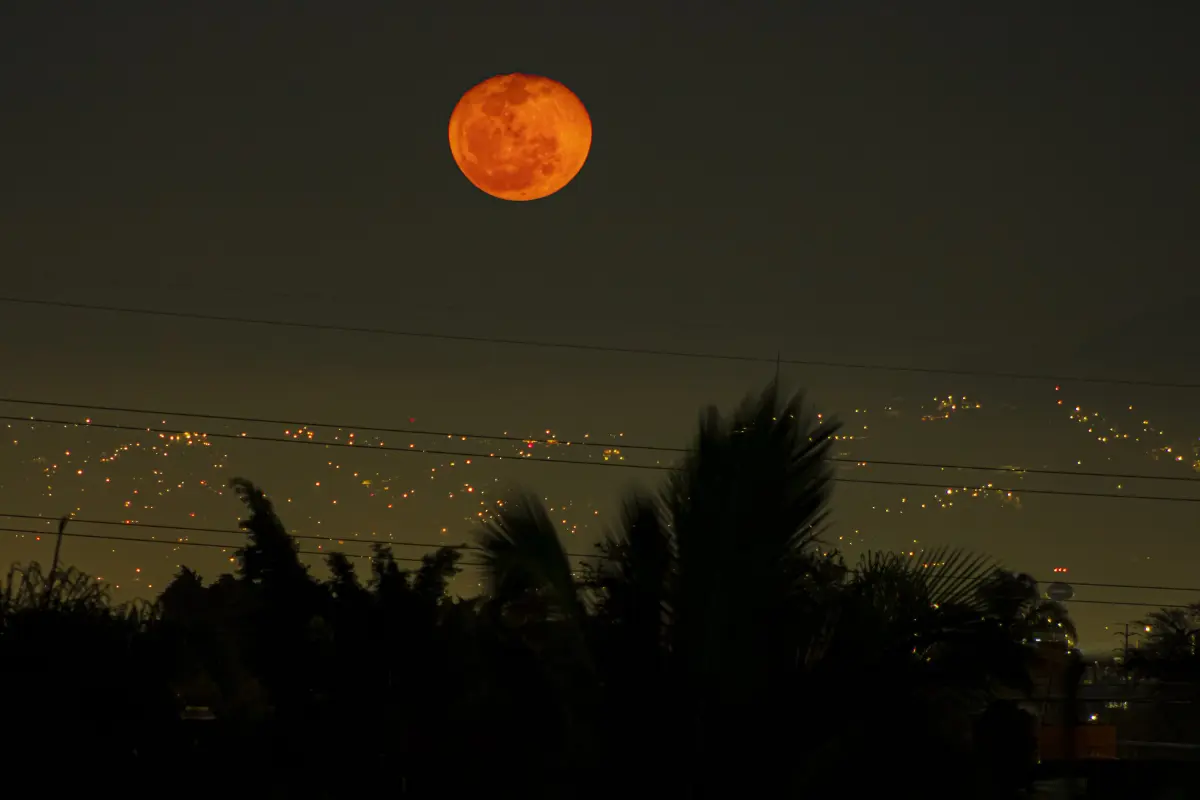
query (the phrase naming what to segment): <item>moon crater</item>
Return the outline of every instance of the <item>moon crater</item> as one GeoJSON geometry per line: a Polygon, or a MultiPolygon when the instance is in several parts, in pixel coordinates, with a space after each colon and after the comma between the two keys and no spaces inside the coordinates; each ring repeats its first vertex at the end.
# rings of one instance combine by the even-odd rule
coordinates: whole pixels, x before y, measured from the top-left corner
{"type": "Polygon", "coordinates": [[[498,198],[517,201],[539,199],[559,191],[578,174],[590,150],[591,123],[582,102],[562,84],[544,77],[514,74],[492,77],[468,91],[459,102],[451,116],[449,133],[452,154],[464,175],[479,189],[498,198]]]}

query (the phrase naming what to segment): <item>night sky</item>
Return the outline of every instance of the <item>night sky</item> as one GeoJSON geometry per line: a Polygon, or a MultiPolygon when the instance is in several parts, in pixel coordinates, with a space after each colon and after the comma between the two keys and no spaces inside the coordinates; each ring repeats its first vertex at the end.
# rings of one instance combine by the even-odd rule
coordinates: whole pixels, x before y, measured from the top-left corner
{"type": "MultiPolygon", "coordinates": [[[[806,390],[817,411],[846,422],[845,457],[1200,477],[1200,389],[1072,382],[1084,375],[1176,384],[1200,384],[1198,232],[1200,161],[1195,28],[1182,12],[1105,4],[1008,3],[989,14],[949,10],[952,4],[840,3],[659,4],[657,11],[562,14],[558,4],[452,2],[422,13],[413,3],[77,3],[7,4],[0,12],[0,266],[4,296],[437,333],[835,362],[1049,375],[1046,380],[781,365],[785,385],[806,390]],[[569,86],[586,104],[595,130],[590,158],[573,183],[546,200],[508,204],[477,191],[456,168],[447,146],[447,118],[463,92],[491,74],[542,73],[569,86]]],[[[774,375],[774,364],[549,349],[150,317],[0,303],[0,394],[13,398],[391,427],[684,446],[704,404],[730,405],[774,375]]],[[[193,445],[130,432],[11,423],[0,459],[0,512],[230,528],[242,510],[222,484],[237,474],[261,482],[299,533],[448,544],[470,540],[470,522],[513,486],[533,487],[561,512],[572,552],[584,552],[614,518],[621,489],[662,480],[663,472],[546,465],[218,439],[193,445]]],[[[1077,598],[1158,603],[1199,601],[1197,504],[958,491],[983,485],[1200,498],[1197,483],[842,466],[838,475],[946,484],[942,489],[839,484],[830,538],[848,552],[952,544],[986,552],[1042,579],[1061,564],[1077,581],[1198,587],[1194,594],[1080,586],[1077,598]]],[[[152,596],[182,562],[211,579],[232,566],[219,549],[69,539],[64,560],[119,586],[116,597],[152,596]]],[[[274,437],[297,427],[0,404],[0,414],[274,437]]],[[[1074,604],[1085,647],[1110,647],[1102,626],[1140,617],[1149,607],[1074,604]]],[[[524,444],[355,432],[367,442],[511,455],[524,444]]],[[[3,533],[2,560],[50,559],[49,539],[3,533]]],[[[537,443],[524,461],[604,456],[537,443]]],[[[76,525],[73,531],[171,539],[171,532],[76,525]]],[[[625,448],[605,466],[671,460],[625,448]]],[[[318,426],[313,440],[346,442],[350,431],[318,426]]],[[[238,534],[205,533],[191,540],[236,543],[238,534]]]]}

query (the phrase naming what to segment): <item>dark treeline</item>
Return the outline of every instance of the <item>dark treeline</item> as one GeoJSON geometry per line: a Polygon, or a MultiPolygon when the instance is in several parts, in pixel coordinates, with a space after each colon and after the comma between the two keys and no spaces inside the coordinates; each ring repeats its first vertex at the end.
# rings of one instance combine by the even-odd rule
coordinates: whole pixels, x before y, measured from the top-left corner
{"type": "Polygon", "coordinates": [[[1027,783],[1035,746],[1035,723],[1015,702],[1029,692],[1041,653],[1034,640],[1063,642],[1071,626],[1062,607],[1040,597],[1035,581],[960,551],[868,555],[850,564],[824,541],[832,475],[826,458],[837,425],[817,423],[797,397],[787,402],[773,386],[726,418],[711,410],[702,417],[692,452],[656,493],[629,496],[622,522],[599,547],[604,557],[581,571],[573,567],[545,510],[532,495],[509,499],[479,537],[487,590],[479,597],[456,599],[446,589],[459,568],[459,550],[441,549],[407,570],[381,545],[368,563],[332,553],[324,581],[309,573],[265,493],[245,480],[232,482],[248,509],[236,571],[210,582],[184,568],[153,604],[112,605],[99,582],[68,568],[50,580],[36,565],[10,570],[0,598],[0,651],[11,764],[55,766],[48,786],[81,779],[102,791],[111,777],[124,795],[166,787],[175,795],[261,792],[269,796],[345,796],[366,791],[427,796],[605,797],[622,793],[662,797],[789,796],[1006,797],[1027,783]]]}

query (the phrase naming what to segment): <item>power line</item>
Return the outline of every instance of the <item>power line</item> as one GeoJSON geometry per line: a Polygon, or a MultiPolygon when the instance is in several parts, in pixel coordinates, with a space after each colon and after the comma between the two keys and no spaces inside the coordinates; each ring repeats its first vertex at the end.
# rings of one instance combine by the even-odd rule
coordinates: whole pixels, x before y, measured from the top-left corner
{"type": "Polygon", "coordinates": [[[1126,589],[1134,589],[1156,591],[1161,591],[1184,592],[1200,595],[1200,587],[1177,587],[1153,585],[1123,584],[1110,583],[1078,582],[1067,579],[1059,581],[1039,581],[1039,583],[1045,583],[1062,582],[1073,586],[1096,587],[1126,589]]]}
{"type": "MultiPolygon", "coordinates": [[[[483,547],[465,544],[457,545],[427,543],[386,539],[361,539],[353,537],[343,537],[293,533],[289,531],[288,535],[295,539],[359,544],[381,544],[391,546],[414,547],[430,549],[447,549],[477,551],[482,551],[483,547]]],[[[204,533],[235,534],[240,532],[225,528],[132,522],[83,518],[70,516],[71,523],[172,531],[190,533],[204,533]]],[[[0,512],[0,518],[59,522],[39,515],[0,512]]],[[[601,554],[583,554],[567,552],[566,555],[579,558],[603,558],[601,554]]]]}
{"type": "MultiPolygon", "coordinates": [[[[1012,494],[1044,494],[1053,497],[1082,498],[1103,498],[1111,500],[1149,500],[1155,503],[1200,503],[1200,498],[1177,498],[1162,494],[1118,494],[1114,492],[1071,492],[1066,489],[1047,489],[1011,488],[998,486],[972,487],[970,491],[987,492],[998,492],[1012,494]]],[[[832,481],[843,483],[864,483],[876,486],[903,486],[909,488],[932,489],[947,489],[946,483],[922,483],[915,481],[886,481],[870,479],[870,477],[833,477],[832,481]]]]}
{"type": "MultiPolygon", "coordinates": [[[[546,444],[565,446],[595,447],[688,454],[689,448],[671,446],[579,440],[568,440],[498,434],[488,434],[319,422],[217,414],[37,400],[24,398],[0,397],[0,403],[118,413],[143,414],[158,417],[179,417],[217,421],[350,430],[423,436],[546,444]]],[[[1200,477],[1184,476],[1159,476],[1140,473],[1116,473],[970,464],[955,464],[861,458],[826,457],[827,462],[913,468],[1020,473],[1129,480],[1158,480],[1200,484],[1200,477]]]]}
{"type": "Polygon", "coordinates": [[[1167,604],[1144,602],[1122,601],[1094,600],[1088,600],[1073,599],[1063,602],[1068,603],[1096,604],[1105,605],[1116,605],[1140,607],[1161,608],[1169,608],[1188,609],[1193,606],[1182,604],[1167,604]]]}
{"type": "MultiPolygon", "coordinates": [[[[289,532],[290,538],[306,540],[331,542],[339,544],[381,544],[391,546],[417,547],[429,550],[444,549],[476,551],[482,552],[485,548],[473,545],[451,545],[389,540],[369,540],[346,537],[296,534],[289,532]]],[[[129,528],[196,533],[236,534],[240,532],[223,528],[91,519],[71,516],[69,521],[76,524],[115,526],[129,528]]],[[[1050,580],[1033,578],[1039,584],[1068,583],[1072,586],[1099,588],[1132,589],[1149,591],[1184,592],[1200,595],[1200,587],[1185,587],[1154,585],[1072,581],[1059,578],[1050,580]]],[[[129,537],[115,537],[123,541],[207,546],[235,549],[239,545],[221,545],[129,537]]],[[[59,520],[37,515],[0,512],[0,518],[40,521],[57,524],[59,520]]],[[[566,551],[565,555],[576,558],[607,559],[603,553],[583,554],[566,551]]],[[[973,576],[952,576],[938,576],[943,580],[967,579],[985,581],[973,576]]],[[[28,531],[40,535],[49,535],[49,531],[28,531]]],[[[314,554],[328,555],[328,551],[314,554]]],[[[1066,602],[1083,602],[1074,600],[1066,602]]]]}
{"type": "MultiPolygon", "coordinates": [[[[663,465],[652,465],[623,462],[601,462],[574,460],[535,459],[515,456],[507,457],[489,453],[421,448],[405,448],[382,445],[359,445],[346,442],[322,442],[313,440],[280,438],[242,434],[203,433],[206,438],[210,438],[330,447],[338,447],[362,450],[432,454],[471,458],[506,460],[559,466],[563,465],[634,469],[677,472],[680,468],[663,465]]],[[[1200,497],[1186,497],[1043,489],[982,486],[971,490],[1001,493],[1151,501],[1160,502],[1200,503],[1200,497]]],[[[146,433],[177,434],[174,429],[51,419],[0,415],[0,421],[5,421],[69,427],[85,427],[146,433]]],[[[880,485],[915,488],[947,489],[946,482],[939,483],[840,477],[830,477],[833,482],[852,484],[880,485]]]]}
{"type": "MultiPolygon", "coordinates": [[[[221,421],[366,431],[378,433],[388,433],[502,441],[548,443],[566,446],[595,447],[613,447],[616,443],[582,440],[566,440],[516,436],[507,434],[488,434],[362,425],[255,417],[222,415],[200,412],[189,412],[38,400],[23,398],[0,397],[0,403],[107,412],[142,414],[159,417],[179,417],[221,421]]],[[[668,446],[634,444],[630,445],[623,442],[619,446],[625,449],[630,449],[679,453],[688,452],[687,448],[668,446]]]]}
{"type": "MultiPolygon", "coordinates": [[[[116,541],[132,543],[169,545],[177,547],[200,547],[225,550],[237,550],[243,546],[234,544],[184,541],[177,541],[99,534],[90,534],[64,531],[62,535],[66,537],[107,541],[116,541]]],[[[45,531],[10,527],[0,527],[0,532],[9,532],[39,536],[47,535],[45,531]]],[[[316,551],[296,550],[297,554],[327,557],[336,551],[316,551]]],[[[407,562],[424,563],[422,558],[393,556],[394,560],[407,562]]],[[[365,554],[345,553],[346,557],[373,559],[372,555],[365,554]]],[[[459,566],[485,566],[480,562],[460,562],[459,566]]]]}
{"type": "Polygon", "coordinates": [[[1060,383],[1080,383],[1199,390],[1200,384],[1091,376],[1067,376],[1032,373],[974,370],[801,359],[783,359],[772,357],[585,344],[544,340],[520,339],[320,323],[262,319],[246,317],[27,298],[0,296],[0,302],[11,304],[215,322],[244,324],[324,331],[526,347],[680,358],[772,364],[851,370],[963,376],[1060,383]]]}
{"type": "MultiPolygon", "coordinates": [[[[1082,492],[1063,490],[994,487],[973,487],[972,491],[983,491],[1016,494],[1024,494],[1135,500],[1165,502],[1200,503],[1200,497],[1195,498],[1132,494],[1121,494],[1113,492],[1082,492]]],[[[830,480],[845,483],[900,486],[911,488],[926,488],[943,489],[947,488],[945,484],[922,482],[892,481],[860,478],[841,478],[835,477],[830,480]]]]}
{"type": "MultiPolygon", "coordinates": [[[[226,550],[239,549],[239,545],[216,543],[205,543],[185,541],[173,541],[109,535],[64,532],[62,536],[107,541],[118,541],[151,544],[169,545],[177,547],[193,546],[226,550]]],[[[1164,608],[1191,608],[1187,605],[1124,601],[1096,600],[1071,600],[1064,602],[1077,603],[1164,608]]],[[[41,536],[47,533],[39,530],[6,527],[0,527],[0,532],[8,532],[41,536]]],[[[296,554],[327,557],[337,551],[308,551],[298,550],[296,554]]],[[[473,567],[481,567],[486,565],[479,562],[459,562],[456,566],[473,567]]],[[[422,559],[415,558],[393,557],[398,561],[423,563],[422,559]]],[[[358,554],[342,554],[350,557],[372,559],[372,555],[358,554]]]]}

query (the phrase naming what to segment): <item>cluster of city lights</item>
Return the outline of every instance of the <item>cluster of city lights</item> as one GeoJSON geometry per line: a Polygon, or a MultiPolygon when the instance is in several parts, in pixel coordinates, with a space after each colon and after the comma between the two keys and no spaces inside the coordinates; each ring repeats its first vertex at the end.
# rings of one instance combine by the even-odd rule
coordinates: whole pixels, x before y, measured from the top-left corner
{"type": "MultiPolygon", "coordinates": [[[[265,486],[293,534],[329,535],[333,541],[301,540],[301,548],[321,554],[338,549],[365,555],[370,543],[420,541],[433,545],[466,543],[481,524],[494,522],[503,505],[497,466],[511,459],[562,459],[581,461],[654,465],[666,464],[626,443],[624,432],[574,440],[600,446],[582,446],[546,427],[533,434],[503,432],[504,439],[422,434],[381,436],[371,432],[301,425],[253,435],[243,429],[222,435],[312,443],[295,449],[287,463],[288,480],[265,486]],[[388,450],[369,456],[345,452],[344,448],[398,448],[428,454],[420,459],[388,450]],[[475,451],[478,455],[447,456],[426,451],[460,449],[475,451]]],[[[248,467],[268,445],[253,441],[254,451],[231,440],[188,429],[130,435],[89,426],[90,418],[73,426],[9,423],[10,465],[0,477],[0,510],[116,521],[128,524],[173,524],[228,530],[230,534],[162,532],[143,527],[132,535],[165,543],[161,548],[121,542],[72,543],[82,557],[90,548],[136,556],[138,562],[110,582],[116,587],[151,589],[164,583],[182,562],[228,565],[235,558],[230,550],[187,547],[202,542],[237,542],[237,525],[245,509],[229,496],[228,481],[246,467],[256,479],[260,467],[248,467]]],[[[875,489],[874,499],[855,508],[857,527],[831,538],[828,545],[839,550],[869,546],[873,537],[893,534],[884,523],[868,534],[860,514],[904,515],[924,511],[950,512],[968,503],[991,502],[999,508],[1021,508],[1021,496],[1012,489],[1025,475],[1014,466],[1001,483],[955,484],[919,492],[900,487],[875,489]]],[[[1178,443],[1128,405],[1123,423],[1081,404],[1068,403],[1056,387],[1055,401],[1075,429],[1083,429],[1094,446],[1129,445],[1144,458],[1174,467],[1200,470],[1200,441],[1178,443]]],[[[834,438],[838,457],[856,459],[869,434],[876,449],[892,421],[906,416],[899,400],[878,409],[855,408],[834,438]]],[[[587,553],[607,521],[594,503],[546,498],[546,505],[561,532],[581,542],[571,549],[587,553]]],[[[979,413],[983,404],[963,394],[934,397],[908,418],[943,424],[964,413],[979,413]]],[[[839,464],[837,474],[852,476],[874,469],[868,460],[839,464]]],[[[45,543],[53,536],[13,533],[14,539],[45,543]]],[[[421,550],[397,552],[417,556],[421,550]]]]}
{"type": "MultiPolygon", "coordinates": [[[[1062,395],[1061,387],[1055,387],[1055,405],[1066,410],[1068,419],[1084,430],[1093,441],[1100,445],[1125,447],[1150,461],[1186,468],[1200,473],[1200,437],[1188,437],[1182,441],[1169,435],[1143,414],[1137,412],[1133,404],[1127,404],[1123,410],[1126,421],[1122,422],[1112,415],[1067,401],[1062,395]]],[[[1083,459],[1076,459],[1076,465],[1083,465],[1083,459]]],[[[1116,488],[1124,488],[1119,483],[1116,488]]]]}
{"type": "MultiPolygon", "coordinates": [[[[86,528],[88,534],[118,534],[167,543],[148,547],[127,542],[71,540],[71,549],[82,557],[99,547],[109,554],[125,553],[137,560],[118,576],[108,571],[113,588],[127,591],[160,588],[183,563],[202,566],[211,574],[235,561],[232,550],[189,546],[211,542],[239,542],[238,525],[245,509],[229,495],[228,480],[239,473],[228,449],[242,456],[258,455],[259,442],[253,451],[237,452],[246,446],[191,431],[146,434],[122,440],[123,434],[87,425],[49,426],[32,422],[7,424],[10,467],[0,481],[1,510],[55,517],[64,512],[75,518],[119,521],[128,524],[171,524],[229,530],[228,534],[208,532],[180,536],[142,527],[121,530],[86,528]]],[[[283,520],[295,534],[328,535],[336,541],[301,540],[300,548],[320,554],[340,549],[366,555],[372,543],[427,541],[430,547],[468,542],[481,524],[494,521],[501,504],[491,459],[430,456],[419,460],[402,453],[381,452],[365,458],[316,446],[291,452],[290,472],[310,470],[311,481],[279,481],[281,493],[265,485],[283,520]]],[[[590,544],[572,549],[590,551],[591,532],[601,523],[599,507],[546,497],[547,506],[566,535],[581,535],[590,544]]],[[[548,430],[546,439],[499,443],[491,452],[498,457],[529,457],[527,453],[561,445],[548,430]]],[[[335,429],[326,440],[367,447],[386,444],[386,439],[335,429]]],[[[280,429],[280,440],[297,439],[319,442],[322,433],[310,427],[280,429]]],[[[52,540],[52,535],[10,533],[13,540],[34,543],[52,540]]],[[[427,551],[400,548],[396,555],[418,556],[427,551]]],[[[412,443],[414,450],[445,446],[412,443]]],[[[596,448],[577,448],[583,457],[596,448]]],[[[316,565],[321,556],[306,559],[316,565]]],[[[35,549],[28,557],[42,558],[35,549]]],[[[605,458],[624,457],[610,452],[605,458]]]]}
{"type": "Polygon", "coordinates": [[[946,421],[958,414],[981,409],[981,403],[969,400],[966,396],[958,396],[950,395],[943,397],[933,397],[933,408],[924,411],[920,419],[924,422],[946,421]]]}

